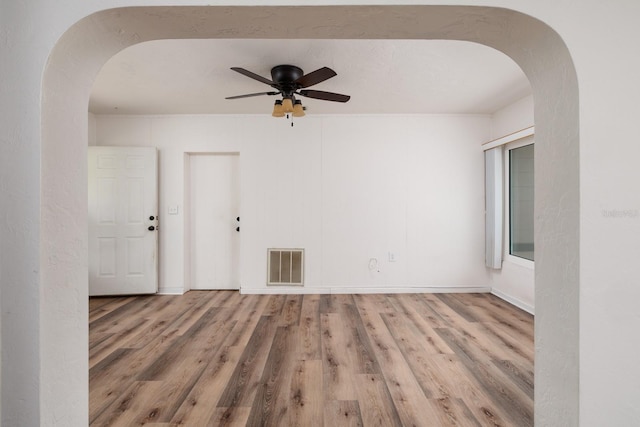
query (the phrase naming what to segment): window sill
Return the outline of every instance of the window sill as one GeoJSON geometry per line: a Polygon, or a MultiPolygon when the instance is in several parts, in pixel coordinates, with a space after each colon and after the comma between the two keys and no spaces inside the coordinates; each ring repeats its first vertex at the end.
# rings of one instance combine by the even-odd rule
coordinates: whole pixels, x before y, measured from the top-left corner
{"type": "Polygon", "coordinates": [[[503,261],[507,262],[527,268],[531,270],[535,270],[535,262],[520,257],[514,256],[510,254],[506,254],[503,261]]]}

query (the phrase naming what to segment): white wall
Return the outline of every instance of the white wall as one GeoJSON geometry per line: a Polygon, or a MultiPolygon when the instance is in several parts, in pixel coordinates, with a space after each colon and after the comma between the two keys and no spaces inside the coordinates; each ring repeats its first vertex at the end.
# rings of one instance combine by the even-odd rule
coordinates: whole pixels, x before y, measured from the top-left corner
{"type": "MultiPolygon", "coordinates": [[[[491,279],[492,293],[506,300],[531,313],[535,311],[535,296],[534,269],[526,262],[520,262],[508,254],[508,242],[504,242],[502,269],[488,269],[491,279]]],[[[534,125],[533,96],[528,96],[500,110],[492,115],[492,133],[491,140],[496,139],[534,125]]],[[[505,218],[507,217],[509,208],[505,204],[505,218]]],[[[505,220],[505,229],[507,224],[505,220]]]]}
{"type": "Polygon", "coordinates": [[[96,117],[93,113],[89,112],[88,115],[88,145],[91,146],[97,145],[97,138],[96,131],[97,133],[96,124],[96,117]]]}
{"type": "Polygon", "coordinates": [[[160,292],[178,293],[187,288],[184,258],[189,236],[185,222],[185,152],[240,152],[241,188],[241,284],[243,292],[269,292],[266,287],[266,249],[272,247],[300,247],[305,249],[305,288],[284,288],[289,291],[320,292],[474,289],[487,290],[490,278],[484,266],[483,189],[483,160],[478,145],[490,136],[491,119],[487,116],[418,115],[414,116],[307,116],[290,127],[285,119],[275,119],[269,116],[118,116],[102,115],[95,118],[98,145],[148,145],[158,147],[160,160],[160,292]],[[169,205],[180,205],[179,215],[167,215],[169,205]],[[379,267],[373,271],[368,268],[370,258],[377,258],[379,267]],[[395,252],[398,261],[389,262],[388,252],[395,252]]]}
{"type": "Polygon", "coordinates": [[[494,140],[534,125],[534,104],[533,95],[529,95],[503,108],[492,115],[491,134],[491,139],[494,140]]]}

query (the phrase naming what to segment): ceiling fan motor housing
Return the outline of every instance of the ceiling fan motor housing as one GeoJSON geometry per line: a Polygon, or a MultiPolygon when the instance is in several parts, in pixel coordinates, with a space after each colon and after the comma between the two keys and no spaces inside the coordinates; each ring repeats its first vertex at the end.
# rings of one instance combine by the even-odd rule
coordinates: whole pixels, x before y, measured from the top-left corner
{"type": "Polygon", "coordinates": [[[281,84],[289,84],[293,85],[295,81],[304,75],[303,70],[297,66],[289,65],[279,65],[272,68],[271,71],[272,80],[276,83],[281,84]]]}

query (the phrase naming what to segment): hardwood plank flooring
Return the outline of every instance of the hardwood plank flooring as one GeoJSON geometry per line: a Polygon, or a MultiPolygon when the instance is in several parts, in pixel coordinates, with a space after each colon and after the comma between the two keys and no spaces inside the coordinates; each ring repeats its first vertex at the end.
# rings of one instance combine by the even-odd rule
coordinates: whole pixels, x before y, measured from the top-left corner
{"type": "Polygon", "coordinates": [[[233,291],[192,291],[182,296],[148,296],[91,298],[89,304],[90,426],[328,426],[533,426],[533,317],[490,294],[308,295],[243,295],[233,291]]]}

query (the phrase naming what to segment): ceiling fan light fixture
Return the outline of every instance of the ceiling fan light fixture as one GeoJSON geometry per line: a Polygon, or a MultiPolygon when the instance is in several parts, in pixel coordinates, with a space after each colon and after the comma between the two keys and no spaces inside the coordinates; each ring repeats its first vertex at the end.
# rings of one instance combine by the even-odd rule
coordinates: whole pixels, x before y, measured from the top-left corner
{"type": "Polygon", "coordinates": [[[296,100],[293,107],[293,117],[301,117],[305,116],[305,114],[304,109],[300,100],[296,100]]]}
{"type": "Polygon", "coordinates": [[[282,100],[283,109],[284,113],[291,113],[294,111],[292,99],[287,97],[282,100]]]}
{"type": "Polygon", "coordinates": [[[284,117],[285,113],[283,107],[283,101],[281,100],[276,100],[274,104],[274,106],[272,114],[273,117],[284,117]]]}

